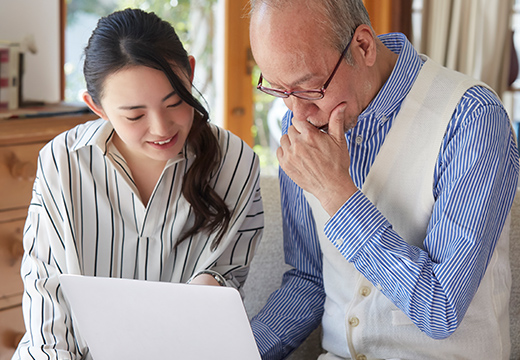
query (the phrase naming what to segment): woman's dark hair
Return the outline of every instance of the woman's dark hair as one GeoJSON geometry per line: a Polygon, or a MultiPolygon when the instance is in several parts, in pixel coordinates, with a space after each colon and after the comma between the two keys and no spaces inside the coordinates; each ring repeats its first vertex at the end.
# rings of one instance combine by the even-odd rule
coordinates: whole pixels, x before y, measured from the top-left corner
{"type": "Polygon", "coordinates": [[[212,250],[216,249],[223,237],[229,225],[231,213],[226,204],[209,184],[211,174],[217,171],[221,158],[220,147],[208,123],[209,113],[184,85],[180,77],[172,70],[172,66],[191,75],[191,70],[188,55],[171,24],[161,19],[155,14],[136,9],[125,9],[101,18],[91,36],[85,49],[84,74],[88,92],[96,104],[100,106],[100,101],[103,96],[103,87],[105,79],[110,75],[129,66],[145,66],[162,71],[182,100],[195,109],[193,123],[187,141],[195,155],[192,165],[184,176],[182,188],[183,194],[192,207],[195,217],[194,225],[187,230],[177,244],[201,231],[213,232],[217,231],[217,235],[212,245],[212,250]]]}

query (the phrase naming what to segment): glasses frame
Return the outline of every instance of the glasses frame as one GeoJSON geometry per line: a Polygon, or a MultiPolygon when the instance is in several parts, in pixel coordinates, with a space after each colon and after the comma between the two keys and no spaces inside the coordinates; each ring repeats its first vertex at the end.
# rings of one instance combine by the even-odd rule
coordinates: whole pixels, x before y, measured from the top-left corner
{"type": "Polygon", "coordinates": [[[306,100],[319,100],[323,98],[327,89],[331,82],[340,65],[348,50],[352,41],[352,37],[343,51],[340,56],[340,57],[331,74],[323,86],[319,89],[304,90],[294,91],[287,91],[266,87],[262,85],[263,79],[263,75],[264,74],[260,73],[259,80],[257,85],[257,89],[269,95],[274,96],[280,98],[287,98],[291,96],[306,100]],[[316,97],[304,96],[303,93],[309,94],[310,93],[317,94],[316,97]]]}

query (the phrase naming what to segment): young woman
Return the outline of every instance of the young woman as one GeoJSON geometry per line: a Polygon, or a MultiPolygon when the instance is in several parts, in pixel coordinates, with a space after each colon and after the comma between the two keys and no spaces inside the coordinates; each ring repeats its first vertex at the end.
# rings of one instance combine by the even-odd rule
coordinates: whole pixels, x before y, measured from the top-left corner
{"type": "Polygon", "coordinates": [[[152,13],[128,9],[100,19],[86,47],[84,71],[87,87],[83,99],[101,119],[80,125],[58,136],[40,151],[38,170],[24,233],[25,254],[21,271],[25,287],[23,311],[27,331],[15,354],[14,359],[79,359],[88,354],[88,348],[74,326],[69,309],[60,288],[59,275],[63,273],[160,281],[232,286],[240,290],[246,278],[249,265],[263,230],[263,213],[259,185],[259,162],[252,150],[236,136],[209,123],[207,110],[191,95],[195,59],[187,54],[172,26],[152,13]]]}

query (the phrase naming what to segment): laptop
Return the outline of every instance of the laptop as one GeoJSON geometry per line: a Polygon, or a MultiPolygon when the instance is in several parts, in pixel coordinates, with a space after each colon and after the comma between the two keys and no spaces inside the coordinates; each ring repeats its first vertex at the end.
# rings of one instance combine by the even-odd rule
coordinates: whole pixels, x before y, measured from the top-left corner
{"type": "Polygon", "coordinates": [[[70,305],[78,331],[87,343],[93,360],[136,359],[222,360],[261,360],[240,294],[236,289],[226,287],[195,285],[112,278],[71,275],[61,275],[60,280],[65,297],[70,305]]]}

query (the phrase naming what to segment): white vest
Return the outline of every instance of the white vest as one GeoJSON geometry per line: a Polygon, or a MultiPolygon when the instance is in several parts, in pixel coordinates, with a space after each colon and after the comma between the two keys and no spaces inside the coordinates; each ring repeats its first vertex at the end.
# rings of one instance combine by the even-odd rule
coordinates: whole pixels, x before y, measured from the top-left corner
{"type": "MultiPolygon", "coordinates": [[[[400,310],[346,260],[342,256],[326,237],[323,231],[328,215],[314,196],[305,192],[306,197],[313,211],[323,254],[323,276],[326,295],[325,310],[322,322],[323,332],[323,348],[329,352],[327,359],[438,359],[509,359],[510,349],[509,326],[509,300],[511,281],[509,262],[509,215],[486,272],[459,328],[445,340],[434,340],[419,330],[404,313],[400,310]]],[[[447,69],[424,57],[426,61],[392,126],[361,190],[386,218],[401,237],[410,244],[422,248],[434,202],[432,190],[434,168],[445,131],[457,104],[467,89],[476,85],[487,86],[459,73],[447,69]]]]}

